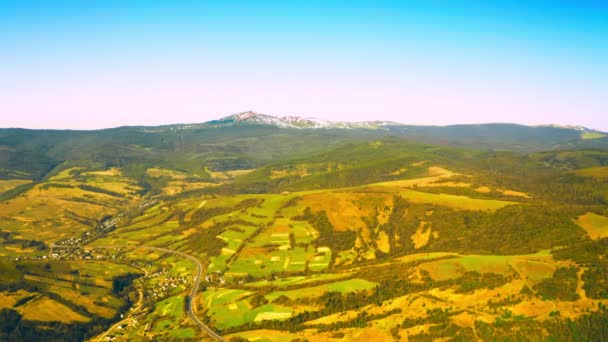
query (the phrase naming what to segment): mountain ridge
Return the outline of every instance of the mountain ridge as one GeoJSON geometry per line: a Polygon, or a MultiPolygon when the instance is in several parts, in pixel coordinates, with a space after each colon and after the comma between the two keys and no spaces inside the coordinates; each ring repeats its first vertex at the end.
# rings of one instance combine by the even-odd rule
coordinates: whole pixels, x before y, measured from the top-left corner
{"type": "Polygon", "coordinates": [[[356,121],[351,122],[347,121],[332,121],[313,117],[293,116],[292,115],[280,116],[270,115],[250,110],[243,112],[236,113],[214,120],[207,121],[202,124],[219,125],[242,124],[262,124],[273,125],[283,128],[370,128],[375,129],[387,126],[412,127],[438,127],[471,126],[510,125],[538,128],[548,127],[551,128],[574,130],[585,132],[608,133],[600,130],[578,125],[543,124],[535,125],[530,125],[507,122],[493,122],[439,125],[419,125],[403,123],[388,120],[356,121]]]}
{"type": "Polygon", "coordinates": [[[277,116],[255,112],[250,110],[233,114],[216,120],[207,121],[203,124],[218,125],[245,124],[250,124],[273,125],[282,128],[372,128],[374,129],[382,126],[391,125],[401,125],[397,123],[389,121],[370,121],[354,122],[332,121],[310,117],[292,116],[277,116]]]}
{"type": "Polygon", "coordinates": [[[513,126],[529,128],[547,128],[568,130],[594,134],[595,133],[608,136],[608,131],[588,127],[580,125],[545,124],[531,125],[508,122],[458,123],[443,125],[431,125],[411,124],[385,120],[351,121],[334,121],[312,117],[290,115],[278,116],[249,110],[228,115],[223,117],[202,122],[165,124],[157,125],[127,125],[95,129],[73,129],[67,128],[63,129],[41,128],[7,127],[0,127],[0,131],[14,130],[37,131],[58,131],[85,132],[104,131],[122,129],[142,129],[147,130],[151,129],[160,130],[164,128],[197,129],[201,128],[214,127],[247,126],[271,126],[279,128],[308,129],[387,129],[391,127],[404,128],[437,129],[460,127],[480,127],[503,126],[513,126]]]}
{"type": "Polygon", "coordinates": [[[343,143],[370,141],[391,137],[413,142],[483,151],[509,151],[519,153],[562,150],[608,149],[608,134],[594,130],[586,130],[579,127],[530,126],[514,124],[495,124],[436,126],[414,126],[382,121],[358,123],[333,123],[326,121],[289,116],[279,117],[249,111],[198,124],[179,124],[160,126],[124,126],[111,129],[84,131],[54,130],[0,129],[0,179],[14,177],[16,173],[22,178],[42,179],[49,171],[62,163],[88,159],[100,164],[132,167],[135,174],[143,174],[132,165],[172,165],[179,163],[181,170],[198,170],[202,163],[212,163],[218,168],[252,168],[265,162],[317,152],[343,143]]]}

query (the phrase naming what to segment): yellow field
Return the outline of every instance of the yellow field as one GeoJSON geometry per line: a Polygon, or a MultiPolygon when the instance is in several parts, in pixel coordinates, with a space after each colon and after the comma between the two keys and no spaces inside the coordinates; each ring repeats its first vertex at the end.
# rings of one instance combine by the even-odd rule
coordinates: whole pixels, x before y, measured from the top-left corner
{"type": "Polygon", "coordinates": [[[35,299],[18,308],[18,311],[22,314],[24,319],[35,321],[53,321],[65,323],[80,322],[86,322],[90,319],[81,315],[64,305],[46,297],[41,297],[35,299]]]}
{"type": "Polygon", "coordinates": [[[423,203],[434,204],[454,208],[452,209],[473,210],[481,210],[494,211],[499,209],[508,205],[519,204],[516,202],[497,200],[476,199],[465,196],[445,194],[434,194],[410,190],[400,190],[399,195],[414,203],[423,203]]]}
{"type": "Polygon", "coordinates": [[[73,167],[61,171],[57,174],[53,176],[48,179],[50,181],[55,181],[67,179],[71,179],[72,177],[71,173],[83,169],[83,167],[73,167]]]}
{"type": "Polygon", "coordinates": [[[474,189],[474,190],[480,193],[490,193],[492,191],[489,187],[485,186],[480,186],[474,189]]]}
{"type": "MultiPolygon", "coordinates": [[[[106,318],[112,318],[116,313],[117,309],[98,304],[97,302],[101,301],[108,296],[106,292],[96,291],[87,295],[81,295],[79,288],[82,286],[78,286],[73,290],[71,286],[71,282],[66,282],[56,281],[54,284],[50,283],[45,283],[46,289],[50,292],[54,293],[71,302],[77,305],[85,307],[90,313],[106,318]]],[[[35,280],[37,277],[27,275],[26,280],[35,280]]]]}
{"type": "Polygon", "coordinates": [[[330,172],[342,169],[344,166],[334,162],[326,162],[322,163],[303,163],[292,166],[287,168],[281,169],[271,169],[271,178],[274,179],[292,176],[306,177],[315,174],[321,174],[330,172]]]}
{"type": "Polygon", "coordinates": [[[240,170],[234,170],[226,171],[224,172],[230,176],[230,177],[234,178],[246,175],[256,170],[257,169],[244,169],[240,170]]]}
{"type": "Polygon", "coordinates": [[[85,172],[84,175],[89,175],[108,176],[122,176],[122,170],[119,168],[113,167],[107,170],[95,171],[85,172]]]}
{"type": "Polygon", "coordinates": [[[217,172],[206,169],[206,170],[209,174],[213,178],[220,181],[225,181],[232,180],[236,178],[241,176],[246,175],[256,170],[254,169],[235,170],[223,171],[217,171],[217,172]]]}
{"type": "Polygon", "coordinates": [[[427,222],[421,221],[419,227],[415,233],[411,237],[415,249],[421,248],[427,245],[432,236],[434,238],[439,238],[438,232],[432,232],[432,222],[427,222]]]}
{"type": "Polygon", "coordinates": [[[411,179],[391,181],[386,182],[376,183],[377,185],[381,185],[395,187],[407,187],[405,188],[415,187],[432,186],[439,182],[443,181],[454,176],[458,175],[458,174],[444,168],[433,166],[429,167],[427,171],[429,176],[427,177],[411,179]]]}
{"type": "Polygon", "coordinates": [[[28,184],[32,182],[31,180],[13,179],[11,180],[0,180],[0,194],[1,194],[23,184],[28,184]]]}
{"type": "Polygon", "coordinates": [[[292,313],[290,312],[261,312],[256,315],[256,316],[254,320],[256,322],[265,320],[269,320],[282,319],[291,317],[292,313]]]}
{"type": "Polygon", "coordinates": [[[608,166],[598,166],[600,167],[595,167],[582,169],[575,171],[576,174],[580,176],[598,179],[601,180],[608,179],[608,166]]]}
{"type": "Polygon", "coordinates": [[[191,182],[173,181],[169,181],[166,187],[162,187],[162,192],[168,195],[174,195],[182,192],[212,187],[216,187],[222,184],[219,183],[203,182],[191,182]]]}
{"type": "Polygon", "coordinates": [[[591,238],[595,240],[601,238],[608,236],[608,218],[604,216],[598,215],[594,213],[589,212],[575,219],[575,223],[584,229],[591,238]]]}
{"type": "Polygon", "coordinates": [[[7,230],[15,233],[17,237],[45,241],[56,241],[66,237],[79,237],[82,232],[91,228],[90,224],[94,224],[102,217],[109,214],[113,214],[138,200],[140,196],[135,193],[141,190],[134,180],[120,176],[120,170],[114,169],[90,172],[75,176],[83,168],[69,168],[50,178],[49,181],[36,184],[33,188],[14,198],[0,203],[0,224],[7,230]]]}
{"type": "Polygon", "coordinates": [[[157,178],[162,177],[167,177],[180,180],[189,177],[189,175],[183,172],[172,170],[160,168],[150,168],[145,172],[151,177],[157,178]]]}
{"type": "Polygon", "coordinates": [[[237,333],[226,336],[226,340],[230,340],[234,337],[239,337],[244,338],[250,341],[261,342],[286,342],[296,340],[315,342],[335,341],[340,342],[353,341],[357,342],[380,341],[392,341],[391,335],[386,331],[373,327],[368,327],[365,329],[359,329],[351,328],[341,329],[340,332],[344,333],[344,337],[339,337],[333,332],[318,331],[313,329],[308,329],[297,332],[285,332],[273,330],[254,330],[237,333]]]}
{"type": "Polygon", "coordinates": [[[151,177],[158,178],[163,177],[172,179],[161,189],[164,194],[173,195],[183,192],[200,189],[219,186],[225,181],[232,180],[237,177],[248,174],[255,170],[234,170],[222,172],[213,172],[207,169],[207,171],[215,180],[215,182],[203,181],[198,181],[188,180],[188,178],[198,177],[197,176],[179,171],[160,168],[150,168],[145,172],[151,177]]]}
{"type": "MultiPolygon", "coordinates": [[[[377,207],[383,208],[384,206],[392,207],[392,196],[385,193],[367,193],[352,191],[328,191],[303,196],[300,202],[304,207],[308,206],[314,211],[318,211],[325,210],[329,219],[336,230],[344,230],[362,228],[367,227],[361,218],[375,215],[377,207]]],[[[382,215],[378,217],[382,221],[386,217],[382,215]]]]}
{"type": "Polygon", "coordinates": [[[522,192],[511,190],[497,190],[500,192],[505,195],[510,196],[527,198],[531,198],[531,196],[529,194],[522,192]]]}
{"type": "MultiPolygon", "coordinates": [[[[464,183],[459,182],[434,184],[457,174],[448,170],[437,167],[430,167],[428,171],[431,177],[375,183],[362,186],[325,191],[303,196],[303,204],[319,210],[327,210],[333,225],[339,230],[345,227],[361,227],[363,222],[358,218],[364,216],[368,217],[374,214],[375,208],[369,204],[374,204],[378,207],[381,202],[390,207],[391,197],[398,194],[410,202],[434,204],[464,210],[486,210],[493,211],[508,205],[519,204],[515,202],[472,198],[465,196],[442,194],[436,194],[408,189],[414,187],[432,184],[439,186],[454,185],[460,188],[464,183]],[[332,219],[330,212],[339,212],[340,220],[332,219]]],[[[509,190],[510,195],[524,196],[525,194],[509,190]]]]}
{"type": "Polygon", "coordinates": [[[11,308],[18,300],[22,298],[30,295],[31,294],[23,290],[19,290],[15,292],[0,292],[0,309],[7,308],[11,308]]]}

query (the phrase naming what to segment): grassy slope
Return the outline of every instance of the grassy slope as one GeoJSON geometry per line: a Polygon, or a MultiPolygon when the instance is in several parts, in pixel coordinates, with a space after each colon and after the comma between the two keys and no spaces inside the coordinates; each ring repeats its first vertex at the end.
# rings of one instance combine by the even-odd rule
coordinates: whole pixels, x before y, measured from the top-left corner
{"type": "MultiPolygon", "coordinates": [[[[421,319],[417,325],[436,324],[433,309],[475,312],[471,322],[449,314],[442,324],[456,324],[466,332],[476,320],[494,322],[507,310],[523,315],[530,321],[546,319],[552,311],[559,310],[564,316],[577,317],[589,308],[597,308],[597,299],[541,301],[547,280],[559,285],[562,278],[552,279],[555,269],[569,267],[568,261],[554,261],[550,254],[534,255],[540,250],[586,242],[584,232],[573,223],[573,219],[602,204],[600,197],[580,195],[592,187],[603,192],[602,185],[588,178],[570,178],[573,166],[601,161],[602,156],[569,152],[557,168],[557,155],[518,156],[507,153],[486,154],[387,139],[337,148],[316,156],[274,163],[237,178],[234,182],[196,194],[161,197],[160,203],[95,243],[100,244],[148,244],[176,249],[210,262],[210,270],[226,271],[229,288],[218,288],[216,278],[200,299],[201,309],[207,307],[209,319],[220,329],[251,329],[275,320],[288,324],[305,311],[319,312],[322,331],[341,321],[347,328],[336,328],[351,336],[348,327],[363,327],[361,322],[372,322],[365,330],[391,335],[393,329],[403,334],[409,330],[407,319],[421,319]],[[350,230],[355,236],[353,245],[337,250],[318,243],[323,236],[322,211],[331,225],[330,240],[350,230]],[[467,185],[435,187],[429,167],[442,167],[454,173],[440,180],[467,185]],[[345,314],[340,317],[328,309],[330,302],[322,302],[329,293],[348,294],[330,303],[340,303],[345,314]],[[412,244],[412,237],[422,224],[430,230],[430,239],[422,247],[412,244]],[[510,195],[496,191],[485,194],[473,191],[479,186],[525,192],[530,198],[510,195]],[[372,317],[361,318],[348,298],[356,298],[372,317]],[[246,192],[252,189],[270,193],[231,195],[231,191],[246,192]],[[313,217],[302,218],[306,208],[310,206],[313,217]],[[330,262],[337,255],[342,256],[339,262],[330,262]],[[567,196],[555,196],[559,190],[567,196]]],[[[44,184],[79,185],[79,176],[107,190],[132,197],[137,186],[126,171],[120,176],[110,171],[73,173],[74,169],[61,168],[31,191],[48,192],[47,198],[93,196],[98,200],[117,197],[107,193],[53,186],[43,189],[44,184]]],[[[154,334],[161,337],[167,330],[175,330],[173,336],[190,336],[190,328],[182,325],[185,319],[178,303],[183,303],[185,286],[157,301],[148,321],[154,334]]],[[[160,255],[142,257],[170,270],[169,275],[191,274],[191,265],[160,255]]],[[[166,170],[159,176],[178,179],[189,173],[184,168],[156,165],[166,170]]],[[[580,273],[585,274],[585,266],[578,264],[580,273]]]]}

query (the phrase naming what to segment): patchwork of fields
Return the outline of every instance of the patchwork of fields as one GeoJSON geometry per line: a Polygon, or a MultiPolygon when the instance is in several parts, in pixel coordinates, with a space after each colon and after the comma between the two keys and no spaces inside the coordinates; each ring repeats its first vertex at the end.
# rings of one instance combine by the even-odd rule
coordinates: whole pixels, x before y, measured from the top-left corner
{"type": "MultiPolygon", "coordinates": [[[[484,340],[494,332],[503,332],[520,323],[534,328],[534,337],[547,335],[542,325],[559,317],[575,320],[599,309],[606,302],[595,286],[604,282],[593,263],[569,256],[568,244],[602,243],[608,235],[608,219],[594,207],[568,208],[560,217],[553,212],[536,214],[542,204],[536,194],[506,185],[486,184],[474,177],[419,161],[390,169],[390,178],[415,173],[417,177],[322,189],[257,193],[224,193],[216,190],[256,175],[253,170],[205,171],[209,177],[158,167],[146,169],[145,176],[155,188],[154,196],[142,197],[142,187],[119,168],[92,171],[77,167],[65,168],[0,205],[4,244],[0,245],[0,256],[15,257],[29,255],[37,259],[6,266],[22,288],[0,292],[1,308],[15,309],[25,320],[71,324],[87,324],[102,319],[115,323],[107,332],[96,331],[98,338],[138,339],[144,336],[160,339],[197,339],[204,335],[185,313],[196,265],[181,256],[137,247],[160,247],[190,255],[204,264],[204,278],[192,306],[197,316],[212,329],[229,338],[282,341],[297,338],[313,340],[423,340],[448,335],[467,340],[484,340]],[[90,235],[91,241],[51,258],[49,244],[62,240],[90,235]],[[138,276],[123,293],[117,290],[116,279],[129,274],[138,276]],[[112,229],[100,232],[97,226],[117,213],[124,213],[112,229]],[[128,304],[134,308],[118,320],[128,304]],[[43,242],[30,246],[23,241],[43,242]]],[[[313,177],[343,171],[348,164],[303,164],[267,170],[272,180],[313,177]]],[[[24,181],[2,183],[7,189],[30,184],[24,181]]]]}
{"type": "MultiPolygon", "coordinates": [[[[62,171],[33,186],[24,192],[11,199],[0,203],[0,229],[11,232],[13,239],[40,241],[46,243],[54,242],[67,238],[80,238],[82,234],[94,228],[104,216],[115,214],[124,208],[136,204],[140,199],[139,193],[141,189],[134,180],[124,177],[118,169],[112,169],[100,172],[96,171],[86,172],[81,168],[73,167],[62,171]]],[[[0,251],[0,255],[11,255],[11,249],[5,245],[0,251]]]]}
{"type": "Polygon", "coordinates": [[[57,262],[28,261],[20,263],[16,266],[8,263],[0,263],[0,267],[4,276],[0,285],[10,288],[22,283],[28,284],[24,290],[2,293],[0,302],[1,308],[12,308],[21,314],[23,319],[48,323],[56,322],[65,323],[85,323],[98,318],[110,319],[126,307],[127,303],[113,292],[113,279],[131,273],[138,274],[138,270],[128,266],[91,261],[57,262]],[[9,274],[13,274],[9,279],[5,276],[9,274]]]}

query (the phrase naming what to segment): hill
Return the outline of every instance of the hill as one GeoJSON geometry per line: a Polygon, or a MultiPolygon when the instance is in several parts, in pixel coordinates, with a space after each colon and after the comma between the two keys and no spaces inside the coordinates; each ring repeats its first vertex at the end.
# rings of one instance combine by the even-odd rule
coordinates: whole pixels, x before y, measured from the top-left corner
{"type": "Polygon", "coordinates": [[[127,127],[98,131],[57,131],[1,130],[2,166],[0,213],[0,337],[7,339],[81,340],[87,338],[194,340],[207,336],[190,315],[228,339],[415,340],[491,340],[497,337],[507,340],[603,340],[606,334],[608,214],[607,149],[600,148],[606,139],[577,128],[535,127],[504,125],[417,127],[382,123],[340,127],[331,123],[315,124],[292,118],[274,118],[246,113],[207,123],[156,127],[127,127]],[[197,285],[198,262],[203,271],[197,285]]]}
{"type": "Polygon", "coordinates": [[[604,133],[579,127],[529,126],[506,124],[459,125],[443,127],[403,125],[389,122],[335,123],[325,121],[292,117],[279,118],[252,112],[246,112],[199,124],[186,124],[151,127],[123,127],[93,131],[68,131],[12,129],[0,129],[0,176],[4,179],[26,179],[41,180],[52,168],[67,162],[88,164],[95,163],[104,167],[125,167],[125,171],[135,177],[142,177],[144,168],[155,165],[163,165],[204,176],[204,165],[216,171],[251,168],[270,161],[323,151],[329,147],[351,142],[369,141],[386,137],[393,137],[431,144],[480,150],[503,150],[521,152],[572,149],[603,148],[608,147],[608,136],[604,133]]]}

